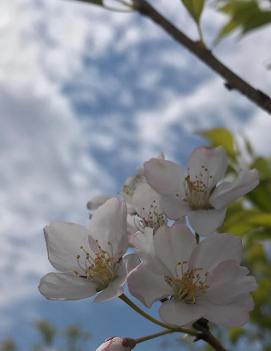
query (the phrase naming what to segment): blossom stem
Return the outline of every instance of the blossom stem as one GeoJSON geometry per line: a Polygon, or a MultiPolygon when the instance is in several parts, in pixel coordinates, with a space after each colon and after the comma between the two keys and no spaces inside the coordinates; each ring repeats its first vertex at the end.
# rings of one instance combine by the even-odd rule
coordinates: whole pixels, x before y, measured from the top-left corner
{"type": "Polygon", "coordinates": [[[200,336],[195,340],[202,340],[209,344],[214,350],[219,351],[227,351],[224,347],[219,341],[211,332],[208,325],[208,320],[202,318],[197,321],[193,323],[193,327],[197,330],[201,332],[200,336]]]}
{"type": "Polygon", "coordinates": [[[162,330],[162,331],[155,333],[142,337],[135,339],[136,344],[138,344],[155,338],[172,333],[178,332],[175,330],[162,330]]]}
{"type": "Polygon", "coordinates": [[[181,332],[194,336],[199,337],[199,333],[189,329],[179,327],[177,328],[171,327],[171,326],[156,319],[144,311],[139,307],[124,294],[123,294],[119,296],[119,298],[132,308],[135,311],[145,318],[152,322],[153,323],[158,325],[172,332],[181,332]]]}

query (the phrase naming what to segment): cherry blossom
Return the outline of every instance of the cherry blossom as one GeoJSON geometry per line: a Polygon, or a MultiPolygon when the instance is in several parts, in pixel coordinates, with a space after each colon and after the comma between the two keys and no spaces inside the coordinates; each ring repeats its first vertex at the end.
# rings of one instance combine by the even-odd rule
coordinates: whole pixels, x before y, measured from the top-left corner
{"type": "Polygon", "coordinates": [[[239,173],[236,179],[231,182],[225,181],[224,178],[228,165],[227,158],[224,148],[220,146],[215,148],[200,147],[195,149],[189,157],[187,170],[185,171],[174,162],[164,159],[152,158],[144,164],[144,174],[148,182],[161,196],[160,205],[170,219],[177,220],[187,215],[191,226],[199,234],[205,235],[214,232],[223,222],[226,212],[226,206],[231,202],[250,191],[257,186],[259,179],[258,173],[255,169],[251,170],[244,170],[239,173]]]}
{"type": "MultiPolygon", "coordinates": [[[[144,232],[145,228],[147,227],[152,229],[154,233],[159,227],[165,223],[166,218],[160,206],[160,196],[147,182],[144,173],[144,169],[140,168],[135,175],[127,178],[122,188],[121,195],[126,202],[127,208],[127,225],[131,240],[132,242],[132,236],[138,231],[144,232]]],[[[93,212],[106,201],[111,197],[107,195],[99,195],[90,200],[87,204],[88,209],[93,212]]],[[[157,159],[164,159],[164,154],[160,154],[157,159]]]]}
{"type": "Polygon", "coordinates": [[[153,243],[146,244],[147,250],[142,244],[141,249],[144,253],[142,263],[133,270],[128,279],[128,284],[130,292],[145,305],[150,308],[155,301],[162,300],[159,313],[162,320],[174,326],[184,326],[203,317],[212,322],[226,326],[242,326],[248,319],[248,313],[253,307],[253,301],[249,293],[256,289],[256,282],[254,277],[248,275],[248,270],[240,265],[242,253],[241,239],[228,234],[215,234],[203,240],[197,245],[194,234],[183,223],[175,223],[172,227],[162,226],[153,237],[153,243]]]}
{"type": "Polygon", "coordinates": [[[113,337],[106,340],[100,345],[96,351],[130,351],[135,345],[135,343],[133,339],[123,338],[117,337],[113,337]]]}
{"type": "Polygon", "coordinates": [[[75,300],[89,297],[97,294],[95,301],[104,301],[120,295],[123,293],[122,287],[125,282],[127,274],[126,267],[126,257],[122,257],[126,252],[128,245],[128,241],[126,221],[127,212],[125,202],[117,198],[112,198],[106,202],[96,210],[91,221],[90,228],[87,229],[77,224],[67,223],[54,223],[45,227],[44,231],[49,260],[53,267],[57,269],[60,273],[53,272],[46,275],[42,278],[39,287],[40,292],[49,299],[66,300],[75,300]]]}

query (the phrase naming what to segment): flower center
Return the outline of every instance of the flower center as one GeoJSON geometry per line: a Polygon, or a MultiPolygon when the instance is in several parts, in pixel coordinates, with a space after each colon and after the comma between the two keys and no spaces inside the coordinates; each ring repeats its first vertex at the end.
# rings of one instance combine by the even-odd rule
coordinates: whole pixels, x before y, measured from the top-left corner
{"type": "Polygon", "coordinates": [[[185,178],[185,196],[191,208],[195,210],[200,209],[206,209],[210,208],[209,200],[210,194],[213,188],[213,176],[209,174],[209,169],[202,164],[199,174],[192,178],[189,172],[189,167],[188,170],[188,174],[185,178]]]}
{"type": "Polygon", "coordinates": [[[135,224],[141,232],[146,227],[152,228],[154,232],[155,233],[161,226],[165,224],[166,217],[165,216],[161,211],[159,206],[158,205],[156,200],[153,200],[153,201],[148,209],[147,210],[144,206],[141,210],[139,214],[138,212],[138,218],[136,215],[135,220],[135,224]]]}
{"type": "Polygon", "coordinates": [[[198,297],[204,294],[208,287],[207,283],[208,272],[204,272],[202,268],[194,268],[188,271],[188,270],[184,271],[188,262],[184,261],[177,264],[181,267],[181,274],[174,277],[165,276],[165,280],[168,285],[172,288],[172,298],[176,300],[182,301],[188,304],[195,304],[198,297]]]}
{"type": "Polygon", "coordinates": [[[86,279],[94,283],[96,287],[97,292],[103,290],[108,286],[110,282],[114,280],[117,276],[119,261],[114,257],[105,251],[97,244],[97,251],[91,255],[82,245],[80,248],[83,253],[81,255],[77,255],[76,258],[79,270],[74,272],[76,275],[86,279]]]}

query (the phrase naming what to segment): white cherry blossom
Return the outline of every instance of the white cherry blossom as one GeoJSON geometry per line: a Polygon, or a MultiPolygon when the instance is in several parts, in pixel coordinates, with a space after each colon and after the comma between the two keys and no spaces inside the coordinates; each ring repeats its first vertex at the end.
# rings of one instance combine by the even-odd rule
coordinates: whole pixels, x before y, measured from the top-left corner
{"type": "MultiPolygon", "coordinates": [[[[164,224],[166,219],[160,205],[160,196],[147,182],[144,173],[144,169],[140,167],[135,176],[131,176],[127,178],[122,188],[120,195],[125,199],[127,207],[127,219],[128,231],[132,241],[132,236],[138,231],[144,232],[145,228],[147,227],[152,229],[154,233],[160,226],[164,224]]],[[[99,195],[90,200],[87,204],[88,208],[92,213],[111,197],[107,195],[99,195]]],[[[164,154],[160,154],[157,159],[164,159],[164,154]]]]}
{"type": "Polygon", "coordinates": [[[123,338],[117,337],[113,337],[106,340],[100,345],[96,351],[130,351],[135,345],[135,341],[134,343],[133,339],[123,338]]]}
{"type": "Polygon", "coordinates": [[[148,182],[161,196],[160,205],[170,219],[177,220],[187,215],[190,224],[197,233],[202,235],[206,235],[213,232],[222,224],[225,217],[227,204],[250,191],[258,185],[259,179],[258,173],[255,169],[251,170],[244,170],[240,172],[235,180],[231,182],[223,180],[228,166],[227,157],[223,147],[210,148],[204,147],[195,148],[189,158],[186,172],[174,162],[164,159],[152,158],[144,164],[144,174],[148,182]]]}
{"type": "MultiPolygon", "coordinates": [[[[248,276],[248,270],[240,265],[242,253],[242,245],[240,239],[228,234],[215,234],[203,240],[197,245],[194,234],[182,223],[175,223],[172,227],[162,226],[153,237],[153,244],[147,245],[148,249],[143,256],[142,263],[133,270],[128,279],[129,291],[146,306],[150,308],[155,301],[166,300],[160,305],[159,313],[162,320],[171,325],[182,326],[192,323],[198,319],[204,317],[212,322],[226,326],[242,326],[248,319],[248,313],[253,307],[253,301],[249,293],[256,289],[256,282],[253,276],[248,276]]],[[[141,249],[144,253],[144,244],[141,249]]]]}
{"type": "Polygon", "coordinates": [[[126,267],[126,257],[123,258],[128,246],[128,241],[126,221],[127,212],[125,202],[117,198],[112,198],[106,202],[96,210],[91,221],[89,230],[77,224],[67,223],[54,223],[46,226],[44,230],[49,260],[53,267],[61,273],[52,272],[42,277],[39,287],[40,292],[49,299],[72,300],[86,298],[97,294],[95,301],[104,301],[120,295],[123,292],[122,287],[125,282],[127,274],[126,267]]]}

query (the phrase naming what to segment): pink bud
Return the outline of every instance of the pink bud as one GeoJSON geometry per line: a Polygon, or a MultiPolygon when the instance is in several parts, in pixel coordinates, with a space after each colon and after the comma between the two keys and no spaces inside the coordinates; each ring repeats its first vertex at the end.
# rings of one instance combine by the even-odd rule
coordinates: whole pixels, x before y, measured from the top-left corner
{"type": "Polygon", "coordinates": [[[96,351],[131,351],[131,350],[136,344],[134,340],[133,339],[116,337],[111,337],[113,338],[106,339],[106,341],[101,344],[96,351]]]}

